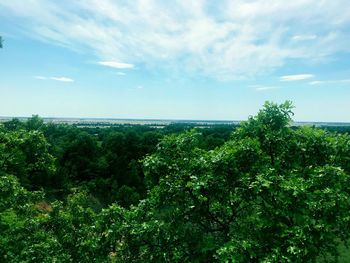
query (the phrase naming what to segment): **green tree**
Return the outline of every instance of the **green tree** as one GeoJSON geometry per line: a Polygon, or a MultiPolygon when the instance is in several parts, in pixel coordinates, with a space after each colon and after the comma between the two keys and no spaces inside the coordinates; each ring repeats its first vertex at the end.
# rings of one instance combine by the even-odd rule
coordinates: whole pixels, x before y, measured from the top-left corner
{"type": "Polygon", "coordinates": [[[16,131],[0,131],[0,174],[11,174],[17,176],[22,184],[24,186],[30,189],[37,189],[41,187],[49,186],[51,183],[55,174],[55,160],[48,150],[49,146],[42,132],[38,131],[14,130],[16,131]]]}
{"type": "Polygon", "coordinates": [[[17,118],[14,118],[11,120],[3,123],[3,127],[4,125],[5,130],[12,131],[20,129],[23,129],[24,127],[24,123],[22,122],[17,118]]]}
{"type": "Polygon", "coordinates": [[[282,104],[266,103],[263,109],[234,132],[232,139],[214,150],[209,151],[202,148],[201,135],[194,131],[178,135],[171,135],[164,138],[153,155],[148,156],[144,161],[144,166],[149,193],[146,199],[123,216],[128,220],[115,230],[114,241],[118,245],[114,248],[117,259],[121,261],[146,262],[313,262],[322,254],[336,254],[338,243],[349,239],[350,195],[348,167],[343,167],[348,153],[349,136],[340,137],[315,129],[308,128],[297,130],[290,128],[292,103],[287,102],[282,104]]]}
{"type": "Polygon", "coordinates": [[[44,127],[44,123],[43,119],[42,119],[37,115],[33,115],[32,117],[28,119],[25,123],[25,126],[27,130],[40,130],[44,127]]]}
{"type": "Polygon", "coordinates": [[[67,255],[58,241],[52,234],[50,230],[43,227],[44,222],[48,219],[49,206],[43,201],[44,196],[42,192],[31,192],[21,187],[16,177],[8,175],[4,175],[0,177],[0,262],[69,262],[69,255],[67,255]]]}
{"type": "Polygon", "coordinates": [[[62,154],[60,161],[61,172],[69,177],[69,181],[84,181],[96,178],[99,173],[100,169],[99,164],[100,152],[98,143],[96,139],[91,135],[85,132],[81,132],[72,140],[74,141],[69,141],[62,154]]]}

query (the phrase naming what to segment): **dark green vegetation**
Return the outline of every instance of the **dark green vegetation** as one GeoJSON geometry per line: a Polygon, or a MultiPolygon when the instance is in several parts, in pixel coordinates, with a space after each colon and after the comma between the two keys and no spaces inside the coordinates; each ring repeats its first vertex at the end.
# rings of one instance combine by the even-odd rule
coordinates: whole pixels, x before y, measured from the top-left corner
{"type": "Polygon", "coordinates": [[[227,126],[218,126],[202,129],[192,129],[187,125],[170,125],[161,130],[145,126],[122,126],[105,129],[93,128],[80,129],[72,126],[45,124],[36,116],[23,123],[15,119],[0,126],[0,262],[295,262],[336,261],[340,245],[343,252],[349,236],[350,212],[350,134],[308,127],[294,128],[289,127],[292,113],[290,102],[279,105],[267,102],[261,111],[239,127],[227,126]]]}

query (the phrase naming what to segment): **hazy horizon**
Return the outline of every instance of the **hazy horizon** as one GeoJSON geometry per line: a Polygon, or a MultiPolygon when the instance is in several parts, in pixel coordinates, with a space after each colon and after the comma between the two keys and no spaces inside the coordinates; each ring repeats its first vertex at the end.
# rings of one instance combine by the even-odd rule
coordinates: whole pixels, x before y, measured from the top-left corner
{"type": "MultiPolygon", "coordinates": [[[[177,122],[181,123],[182,122],[189,123],[194,122],[192,123],[199,122],[211,122],[226,123],[230,123],[234,124],[246,121],[248,119],[241,119],[243,120],[235,119],[163,119],[141,118],[126,118],[104,117],[62,117],[38,116],[46,122],[50,122],[52,120],[61,120],[63,124],[64,122],[71,120],[77,120],[77,121],[81,120],[85,121],[94,120],[97,122],[100,121],[104,121],[108,122],[108,120],[115,121],[141,121],[148,122],[153,121],[160,122],[164,121],[165,122],[177,122]]],[[[299,124],[316,124],[320,123],[325,124],[345,124],[346,126],[350,125],[349,121],[317,121],[312,120],[310,121],[306,120],[306,121],[293,120],[292,123],[299,124]]],[[[0,122],[11,120],[16,118],[26,120],[36,115],[34,114],[30,116],[0,116],[0,122]]],[[[57,123],[61,123],[60,121],[57,123]]]]}

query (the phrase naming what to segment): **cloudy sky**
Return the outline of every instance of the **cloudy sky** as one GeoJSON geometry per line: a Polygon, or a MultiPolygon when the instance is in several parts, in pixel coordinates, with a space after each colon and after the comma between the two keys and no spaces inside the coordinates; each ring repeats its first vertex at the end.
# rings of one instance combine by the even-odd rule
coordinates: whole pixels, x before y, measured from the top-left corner
{"type": "Polygon", "coordinates": [[[55,117],[167,118],[174,119],[211,119],[242,120],[255,113],[266,100],[281,102],[288,99],[294,102],[297,121],[350,121],[350,6],[348,0],[228,0],[216,1],[114,0],[62,0],[58,1],[40,0],[0,0],[0,34],[4,40],[4,47],[0,51],[0,116],[29,116],[33,114],[55,117]]]}

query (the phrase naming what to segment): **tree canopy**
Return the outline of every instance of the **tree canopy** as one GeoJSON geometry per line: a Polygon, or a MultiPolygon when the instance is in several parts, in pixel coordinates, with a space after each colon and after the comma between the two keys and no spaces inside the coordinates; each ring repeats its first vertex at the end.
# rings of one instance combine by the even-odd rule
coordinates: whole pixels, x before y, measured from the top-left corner
{"type": "Polygon", "coordinates": [[[113,128],[109,131],[87,130],[78,130],[72,127],[44,124],[36,117],[25,123],[14,120],[5,124],[0,130],[0,258],[5,262],[321,262],[323,257],[326,262],[337,261],[340,247],[349,240],[350,208],[350,136],[346,133],[331,132],[313,127],[291,127],[293,105],[289,102],[278,104],[267,102],[259,112],[235,129],[230,126],[231,136],[226,136],[224,132],[195,129],[177,132],[158,131],[145,128],[113,128]],[[55,190],[62,190],[64,194],[55,194],[55,190]]]}

